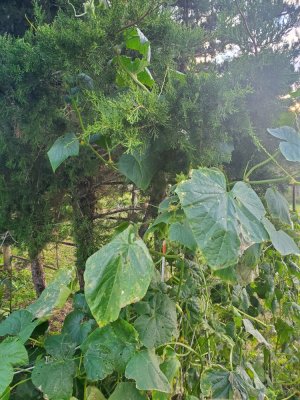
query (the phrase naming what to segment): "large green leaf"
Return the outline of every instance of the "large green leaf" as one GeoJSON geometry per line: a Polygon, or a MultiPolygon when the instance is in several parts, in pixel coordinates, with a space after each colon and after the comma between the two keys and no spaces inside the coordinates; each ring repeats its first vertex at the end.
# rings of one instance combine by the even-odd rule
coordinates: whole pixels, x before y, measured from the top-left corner
{"type": "Polygon", "coordinates": [[[13,335],[18,336],[23,343],[24,343],[28,340],[36,326],[41,322],[37,320],[32,321],[34,317],[29,311],[25,310],[17,310],[8,316],[5,320],[0,323],[0,336],[13,335]]]}
{"type": "Polygon", "coordinates": [[[289,161],[300,162],[300,134],[296,130],[292,128],[287,126],[282,127],[273,129],[268,129],[268,132],[273,136],[284,141],[280,142],[279,148],[284,157],[289,161]]]}
{"type": "Polygon", "coordinates": [[[0,396],[3,394],[12,380],[14,375],[13,366],[20,366],[24,365],[28,363],[28,355],[26,350],[24,346],[18,338],[9,337],[0,343],[0,396]]]}
{"type": "Polygon", "coordinates": [[[32,380],[33,384],[45,394],[51,400],[69,400],[72,395],[73,389],[73,379],[75,374],[75,370],[76,365],[74,360],[58,360],[52,359],[49,361],[41,360],[37,362],[34,369],[32,373],[32,380]]]}
{"type": "Polygon", "coordinates": [[[13,379],[14,374],[13,367],[12,368],[11,364],[7,364],[4,362],[3,361],[0,365],[0,399],[5,398],[4,395],[5,392],[13,379]]]}
{"type": "Polygon", "coordinates": [[[79,141],[77,137],[72,133],[67,134],[58,138],[47,153],[54,173],[58,167],[70,156],[77,156],[79,153],[79,141]]]}
{"type": "Polygon", "coordinates": [[[154,351],[146,350],[142,350],[134,355],[131,359],[127,365],[125,373],[126,378],[130,379],[134,379],[136,382],[136,387],[140,390],[156,390],[162,392],[169,393],[171,389],[170,385],[166,376],[164,375],[159,366],[160,362],[154,351]]]}
{"type": "Polygon", "coordinates": [[[82,345],[81,348],[84,354],[84,364],[88,379],[94,381],[101,379],[103,379],[115,371],[120,373],[124,372],[126,365],[135,352],[137,345],[137,333],[131,324],[123,320],[119,320],[109,325],[98,329],[91,333],[82,345]]]}
{"type": "Polygon", "coordinates": [[[32,373],[32,381],[34,385],[46,395],[51,400],[69,400],[72,395],[73,389],[73,379],[75,375],[76,368],[76,364],[73,358],[75,352],[76,344],[72,340],[70,336],[66,334],[48,336],[45,342],[45,348],[50,357],[45,360],[38,360],[32,373]]]}
{"type": "Polygon", "coordinates": [[[256,193],[246,184],[242,182],[237,182],[229,193],[226,188],[226,180],[224,174],[220,171],[215,169],[202,168],[193,171],[191,179],[179,184],[176,190],[190,226],[193,232],[196,241],[199,247],[202,251],[209,265],[214,269],[224,268],[237,263],[239,256],[249,247],[255,243],[259,243],[268,239],[267,233],[261,221],[265,214],[265,209],[256,193]]]}
{"type": "Polygon", "coordinates": [[[134,383],[128,382],[122,382],[117,385],[117,386],[115,390],[111,396],[110,395],[109,400],[123,400],[127,399],[134,400],[146,400],[149,398],[138,390],[137,390],[134,383]]]}
{"type": "Polygon", "coordinates": [[[150,349],[161,345],[171,341],[172,337],[177,337],[177,327],[176,304],[171,300],[167,294],[157,293],[150,297],[149,301],[146,303],[148,306],[144,313],[137,318],[134,324],[135,327],[139,333],[140,339],[145,346],[150,349]]]}
{"type": "Polygon", "coordinates": [[[183,221],[178,222],[180,221],[175,222],[170,225],[169,238],[172,242],[173,241],[177,242],[190,249],[191,250],[195,250],[197,246],[193,233],[187,221],[185,220],[183,221]]]}
{"type": "Polygon", "coordinates": [[[114,238],[110,243],[106,245],[87,260],[85,274],[85,293],[88,304],[93,315],[100,326],[104,326],[110,322],[117,320],[121,309],[127,305],[138,301],[145,296],[153,275],[154,265],[148,250],[144,243],[139,237],[134,226],[130,226],[114,238]]]}
{"type": "Polygon", "coordinates": [[[157,170],[157,163],[154,158],[152,154],[148,151],[144,153],[140,153],[139,151],[136,151],[132,154],[123,154],[120,159],[118,165],[119,171],[131,181],[139,188],[143,190],[146,190],[150,184],[152,179],[154,175],[157,170]]]}
{"type": "Polygon", "coordinates": [[[28,355],[26,349],[19,339],[12,337],[8,337],[0,343],[0,364],[11,364],[12,366],[19,365],[23,365],[28,363],[28,355]]]}
{"type": "Polygon", "coordinates": [[[86,339],[88,335],[96,324],[93,319],[86,320],[86,314],[78,310],[75,310],[66,316],[64,323],[62,333],[68,333],[71,337],[74,342],[78,345],[82,343],[86,339]]]}
{"type": "Polygon", "coordinates": [[[33,303],[27,307],[27,310],[33,314],[37,318],[45,318],[51,316],[53,310],[56,308],[62,307],[65,303],[67,299],[72,292],[69,286],[74,278],[75,274],[74,268],[69,270],[61,270],[56,276],[53,280],[42,293],[40,297],[33,303]]]}
{"type": "Polygon", "coordinates": [[[300,251],[298,247],[295,243],[294,241],[288,234],[281,230],[277,231],[274,226],[269,220],[265,219],[264,220],[264,225],[269,235],[271,241],[275,249],[282,255],[289,255],[291,254],[300,255],[300,251]]]}
{"type": "Polygon", "coordinates": [[[58,359],[63,359],[72,358],[73,355],[75,351],[76,346],[76,342],[74,342],[69,334],[63,333],[64,334],[54,335],[48,336],[46,340],[44,345],[47,352],[49,354],[54,358],[60,360],[58,359]]]}
{"type": "Polygon", "coordinates": [[[265,197],[267,203],[268,209],[272,217],[279,219],[280,221],[284,223],[292,226],[292,222],[290,216],[289,208],[289,204],[285,197],[276,189],[274,188],[268,188],[266,192],[265,197]]]}

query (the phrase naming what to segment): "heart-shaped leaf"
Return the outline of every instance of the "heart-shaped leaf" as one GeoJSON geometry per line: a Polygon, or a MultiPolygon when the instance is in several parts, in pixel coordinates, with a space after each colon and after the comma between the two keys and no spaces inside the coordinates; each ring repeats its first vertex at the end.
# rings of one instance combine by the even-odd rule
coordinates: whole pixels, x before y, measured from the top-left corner
{"type": "Polygon", "coordinates": [[[54,173],[58,167],[70,156],[77,156],[79,153],[79,141],[77,137],[72,133],[68,133],[63,136],[58,138],[47,153],[54,173]]]}
{"type": "Polygon", "coordinates": [[[153,274],[154,265],[148,250],[144,243],[137,234],[136,230],[133,226],[129,226],[128,228],[118,235],[108,244],[98,251],[87,260],[85,274],[85,296],[91,311],[99,326],[103,326],[118,319],[120,310],[127,305],[138,301],[145,296],[153,274]]]}
{"type": "Polygon", "coordinates": [[[132,154],[123,154],[120,159],[118,163],[118,167],[119,171],[131,181],[139,188],[143,190],[146,190],[150,184],[152,179],[154,175],[157,170],[157,163],[156,163],[153,155],[148,151],[141,153],[138,151],[136,151],[132,154]]]}

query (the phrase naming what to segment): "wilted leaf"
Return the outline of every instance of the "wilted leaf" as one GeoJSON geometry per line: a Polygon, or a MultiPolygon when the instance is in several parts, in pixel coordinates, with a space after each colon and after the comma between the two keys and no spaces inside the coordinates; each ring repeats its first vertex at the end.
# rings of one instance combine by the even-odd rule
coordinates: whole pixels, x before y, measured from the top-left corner
{"type": "Polygon", "coordinates": [[[87,400],[106,400],[106,398],[104,396],[98,388],[94,386],[88,386],[87,389],[87,400]]]}
{"type": "Polygon", "coordinates": [[[243,319],[243,322],[246,332],[252,335],[258,342],[263,344],[267,346],[268,347],[270,347],[270,345],[257,329],[255,329],[251,321],[247,319],[243,319]]]}

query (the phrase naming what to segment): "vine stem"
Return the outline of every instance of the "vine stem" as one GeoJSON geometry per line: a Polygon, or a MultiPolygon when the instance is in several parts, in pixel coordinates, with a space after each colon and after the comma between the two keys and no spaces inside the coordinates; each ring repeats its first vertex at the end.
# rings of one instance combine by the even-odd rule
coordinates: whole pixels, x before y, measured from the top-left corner
{"type": "Polygon", "coordinates": [[[275,159],[276,156],[280,153],[279,148],[272,156],[265,160],[253,166],[244,176],[244,180],[247,180],[252,173],[257,169],[267,164],[272,161],[272,158],[275,159]]]}
{"type": "Polygon", "coordinates": [[[270,325],[266,324],[258,319],[242,311],[234,306],[232,306],[233,308],[234,309],[241,314],[247,317],[247,318],[252,320],[260,324],[266,328],[267,328],[273,325],[270,325]]]}
{"type": "MultiPolygon", "coordinates": [[[[101,162],[115,170],[118,171],[118,170],[112,162],[107,162],[99,153],[89,142],[85,142],[85,143],[96,156],[101,162]]],[[[72,101],[72,106],[73,106],[79,121],[80,126],[83,134],[87,133],[86,132],[81,113],[75,101],[72,101]]]]}
{"type": "Polygon", "coordinates": [[[183,347],[187,349],[191,352],[198,356],[201,359],[202,356],[192,348],[189,346],[183,343],[179,342],[171,342],[167,343],[158,347],[159,348],[167,346],[179,346],[183,347]]]}

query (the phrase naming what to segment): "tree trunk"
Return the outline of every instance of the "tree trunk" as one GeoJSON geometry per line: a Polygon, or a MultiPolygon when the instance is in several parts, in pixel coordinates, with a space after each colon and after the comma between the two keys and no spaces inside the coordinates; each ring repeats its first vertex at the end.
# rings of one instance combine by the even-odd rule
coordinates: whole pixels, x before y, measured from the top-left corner
{"type": "Polygon", "coordinates": [[[157,216],[158,212],[158,208],[157,208],[161,201],[165,198],[166,194],[167,183],[164,171],[160,171],[153,180],[150,196],[149,203],[141,226],[139,232],[140,236],[143,237],[149,225],[149,221],[153,219],[157,216]]]}
{"type": "Polygon", "coordinates": [[[35,257],[31,258],[31,266],[32,278],[37,296],[38,296],[42,293],[46,286],[45,285],[45,277],[42,259],[40,253],[38,253],[35,257]]]}
{"type": "Polygon", "coordinates": [[[11,268],[11,256],[12,258],[11,251],[11,246],[9,245],[4,244],[3,247],[3,257],[4,269],[6,272],[10,272],[11,268]]]}
{"type": "Polygon", "coordinates": [[[94,253],[95,249],[94,236],[94,216],[96,199],[93,178],[86,178],[79,182],[73,192],[73,235],[76,246],[76,261],[77,273],[80,289],[82,292],[84,289],[84,271],[87,258],[94,253]]]}

